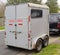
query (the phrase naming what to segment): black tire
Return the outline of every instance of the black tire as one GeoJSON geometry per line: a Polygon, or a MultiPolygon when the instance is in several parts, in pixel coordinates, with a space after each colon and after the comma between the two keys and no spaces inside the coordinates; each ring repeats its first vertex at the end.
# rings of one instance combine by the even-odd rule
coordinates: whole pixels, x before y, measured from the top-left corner
{"type": "Polygon", "coordinates": [[[38,39],[36,43],[36,52],[37,52],[41,51],[42,47],[42,40],[40,39],[38,39]]]}
{"type": "Polygon", "coordinates": [[[12,46],[7,45],[8,48],[12,48],[12,46]]]}
{"type": "Polygon", "coordinates": [[[47,47],[49,43],[49,37],[47,35],[43,42],[43,47],[47,47]]]}
{"type": "Polygon", "coordinates": [[[59,36],[60,34],[60,29],[59,31],[59,36]]]}

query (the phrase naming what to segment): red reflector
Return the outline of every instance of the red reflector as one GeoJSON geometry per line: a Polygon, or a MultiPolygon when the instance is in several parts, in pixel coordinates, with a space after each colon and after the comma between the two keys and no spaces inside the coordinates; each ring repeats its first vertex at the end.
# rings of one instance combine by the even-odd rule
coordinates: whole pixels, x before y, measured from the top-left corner
{"type": "Polygon", "coordinates": [[[31,39],[28,39],[29,42],[31,39]]]}
{"type": "Polygon", "coordinates": [[[28,22],[30,22],[30,16],[28,16],[28,22]]]}
{"type": "Polygon", "coordinates": [[[29,33],[28,36],[29,39],[31,37],[29,33]]]}
{"type": "Polygon", "coordinates": [[[9,20],[9,22],[15,22],[15,20],[9,20]]]}
{"type": "Polygon", "coordinates": [[[9,24],[11,26],[14,24],[9,24]]]}
{"type": "Polygon", "coordinates": [[[17,20],[17,22],[23,22],[23,20],[17,20]]]}
{"type": "Polygon", "coordinates": [[[23,22],[23,20],[9,20],[9,22],[23,22]]]}
{"type": "Polygon", "coordinates": [[[17,24],[20,25],[24,25],[22,24],[17,24]]]}
{"type": "Polygon", "coordinates": [[[6,31],[5,34],[6,36],[6,31]]]}

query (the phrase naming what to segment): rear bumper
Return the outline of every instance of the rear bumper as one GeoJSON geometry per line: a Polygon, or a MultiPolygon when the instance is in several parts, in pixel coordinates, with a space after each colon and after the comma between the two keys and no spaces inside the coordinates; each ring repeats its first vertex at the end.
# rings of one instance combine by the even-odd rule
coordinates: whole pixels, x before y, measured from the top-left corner
{"type": "Polygon", "coordinates": [[[50,31],[50,35],[51,34],[57,33],[55,34],[59,33],[60,30],[58,29],[50,29],[49,33],[50,31]]]}
{"type": "Polygon", "coordinates": [[[6,46],[9,46],[19,48],[29,50],[33,50],[33,48],[27,48],[18,46],[10,45],[7,44],[6,46]]]}

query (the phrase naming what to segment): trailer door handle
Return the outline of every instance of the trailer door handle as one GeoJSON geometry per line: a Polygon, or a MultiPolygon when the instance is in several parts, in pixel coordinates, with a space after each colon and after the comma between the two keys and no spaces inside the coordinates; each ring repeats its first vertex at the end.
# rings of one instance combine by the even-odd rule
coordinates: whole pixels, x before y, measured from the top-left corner
{"type": "Polygon", "coordinates": [[[15,33],[15,31],[11,31],[9,32],[15,33]]]}
{"type": "Polygon", "coordinates": [[[16,32],[19,33],[23,33],[21,32],[16,32]]]}
{"type": "Polygon", "coordinates": [[[9,32],[16,33],[23,33],[21,32],[11,31],[9,32]]]}

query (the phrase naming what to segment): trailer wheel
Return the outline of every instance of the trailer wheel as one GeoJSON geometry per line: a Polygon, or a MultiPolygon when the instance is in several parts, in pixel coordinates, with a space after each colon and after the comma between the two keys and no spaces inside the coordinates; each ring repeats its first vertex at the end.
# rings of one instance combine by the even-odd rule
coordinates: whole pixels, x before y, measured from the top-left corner
{"type": "Polygon", "coordinates": [[[49,42],[49,37],[47,35],[46,38],[45,38],[43,43],[43,47],[47,47],[49,42]]]}
{"type": "Polygon", "coordinates": [[[41,51],[42,47],[42,40],[40,39],[38,39],[36,43],[36,52],[37,52],[41,51]]]}
{"type": "Polygon", "coordinates": [[[8,48],[12,48],[12,46],[7,45],[8,48]]]}

